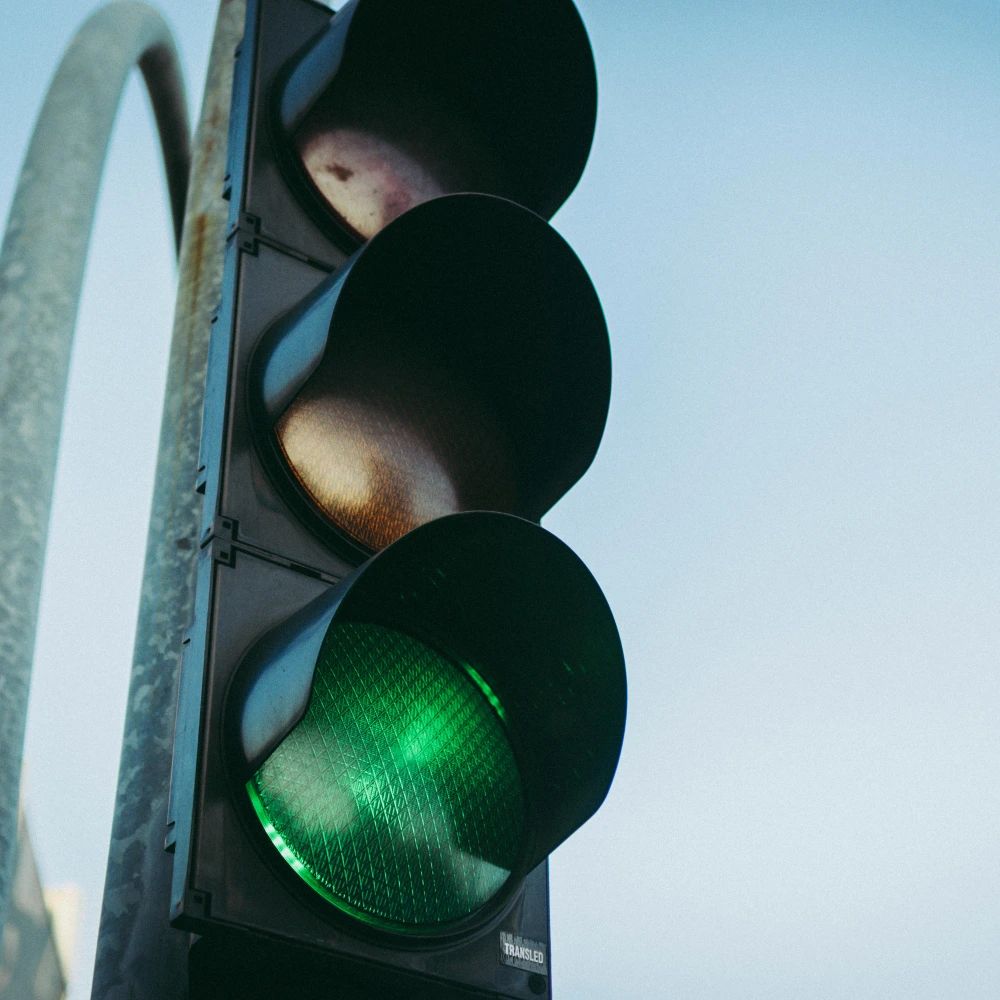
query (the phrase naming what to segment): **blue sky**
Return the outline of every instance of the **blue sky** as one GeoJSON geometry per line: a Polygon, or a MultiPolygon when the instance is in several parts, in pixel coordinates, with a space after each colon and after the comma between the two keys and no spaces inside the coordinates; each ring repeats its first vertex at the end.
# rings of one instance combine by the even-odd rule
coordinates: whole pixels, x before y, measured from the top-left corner
{"type": "MultiPolygon", "coordinates": [[[[1000,835],[999,509],[998,498],[1000,251],[1000,7],[996,3],[580,2],[597,58],[601,105],[594,150],[580,186],[553,222],[589,267],[611,327],[615,383],[607,432],[592,470],[545,520],[594,570],[618,618],[629,667],[630,715],[621,767],[605,808],[553,856],[553,958],[555,997],[570,1000],[639,996],[682,1000],[994,997],[1000,992],[1000,835]]],[[[141,87],[131,85],[112,146],[76,344],[36,663],[25,794],[44,879],[81,882],[96,907],[102,881],[172,304],[171,246],[159,168],[141,87]]],[[[90,5],[79,0],[42,0],[6,11],[0,61],[8,85],[0,110],[0,206],[5,214],[31,123],[59,53],[90,5]]],[[[160,5],[177,32],[195,105],[211,35],[212,5],[173,0],[160,5]]],[[[77,971],[86,997],[96,918],[89,913],[77,971]]]]}

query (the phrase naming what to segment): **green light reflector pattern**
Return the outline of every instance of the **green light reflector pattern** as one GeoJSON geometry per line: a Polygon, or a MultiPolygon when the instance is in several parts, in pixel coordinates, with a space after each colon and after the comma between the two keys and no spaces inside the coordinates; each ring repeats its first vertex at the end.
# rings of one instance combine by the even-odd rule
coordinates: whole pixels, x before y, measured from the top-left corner
{"type": "Polygon", "coordinates": [[[503,707],[478,672],[461,666],[412,637],[378,625],[335,622],[323,641],[307,713],[253,776],[246,789],[272,844],[296,873],[319,894],[345,912],[372,925],[396,931],[425,931],[466,917],[499,893],[519,857],[524,824],[524,804],[519,773],[502,721],[503,707]]]}

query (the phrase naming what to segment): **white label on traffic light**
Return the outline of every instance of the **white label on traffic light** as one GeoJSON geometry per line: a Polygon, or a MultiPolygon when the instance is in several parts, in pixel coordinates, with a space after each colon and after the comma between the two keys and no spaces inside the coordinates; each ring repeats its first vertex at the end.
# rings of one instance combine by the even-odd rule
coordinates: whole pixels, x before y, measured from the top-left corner
{"type": "Polygon", "coordinates": [[[500,932],[500,960],[502,964],[518,968],[523,970],[547,975],[547,969],[545,947],[545,943],[504,932],[500,932]]]}

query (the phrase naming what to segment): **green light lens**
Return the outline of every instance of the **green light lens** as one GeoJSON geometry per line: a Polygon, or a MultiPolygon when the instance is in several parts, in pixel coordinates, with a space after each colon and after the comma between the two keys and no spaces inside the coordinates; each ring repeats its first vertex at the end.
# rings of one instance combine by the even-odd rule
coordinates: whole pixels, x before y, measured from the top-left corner
{"type": "Polygon", "coordinates": [[[398,931],[430,929],[461,919],[485,904],[504,886],[519,856],[524,822],[524,806],[519,773],[502,721],[502,707],[482,677],[407,635],[373,624],[339,623],[330,628],[320,653],[309,706],[303,718],[258,770],[246,787],[270,840],[293,870],[319,894],[350,915],[374,925],[398,931]]]}

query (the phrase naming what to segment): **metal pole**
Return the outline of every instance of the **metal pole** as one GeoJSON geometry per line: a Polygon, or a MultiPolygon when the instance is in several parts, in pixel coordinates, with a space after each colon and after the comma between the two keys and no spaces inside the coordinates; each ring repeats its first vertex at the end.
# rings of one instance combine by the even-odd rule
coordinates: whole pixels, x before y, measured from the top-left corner
{"type": "Polygon", "coordinates": [[[133,65],[141,65],[159,123],[172,199],[182,201],[188,169],[188,129],[181,73],[169,29],[155,11],[141,3],[120,2],[100,10],[85,23],[68,48],[47,93],[21,171],[0,255],[0,928],[5,923],[15,859],[19,781],[40,588],[70,352],[87,249],[107,146],[123,87],[133,65]]]}
{"type": "Polygon", "coordinates": [[[168,927],[171,863],[163,849],[177,689],[183,636],[192,618],[201,498],[195,492],[210,320],[219,303],[228,205],[222,198],[235,48],[242,35],[246,0],[221,0],[201,116],[197,131],[181,253],[179,286],[137,632],[92,994],[95,1000],[155,1000],[185,996],[188,935],[168,927]]]}

